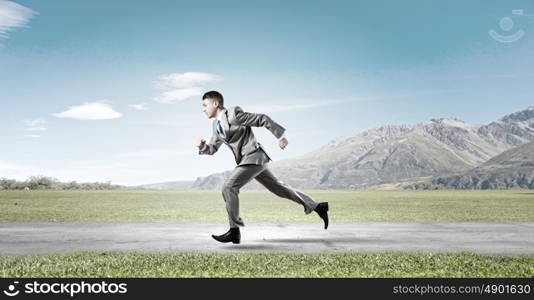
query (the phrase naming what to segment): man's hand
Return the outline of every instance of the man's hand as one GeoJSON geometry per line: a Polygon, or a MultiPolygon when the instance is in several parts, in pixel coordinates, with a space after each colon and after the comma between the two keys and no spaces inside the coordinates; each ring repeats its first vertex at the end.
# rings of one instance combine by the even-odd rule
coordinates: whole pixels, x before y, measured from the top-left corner
{"type": "Polygon", "coordinates": [[[279,145],[282,150],[286,149],[285,148],[288,144],[288,142],[286,138],[284,137],[279,140],[279,145]]]}
{"type": "Polygon", "coordinates": [[[196,146],[200,149],[202,149],[205,145],[206,141],[204,139],[200,139],[197,141],[197,145],[196,146]]]}

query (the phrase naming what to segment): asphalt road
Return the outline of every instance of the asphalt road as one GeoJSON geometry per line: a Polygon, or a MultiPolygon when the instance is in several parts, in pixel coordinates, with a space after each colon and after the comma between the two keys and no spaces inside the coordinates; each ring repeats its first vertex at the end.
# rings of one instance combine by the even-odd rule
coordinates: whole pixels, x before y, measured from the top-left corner
{"type": "Polygon", "coordinates": [[[454,253],[466,251],[484,254],[534,254],[534,223],[527,222],[505,223],[467,222],[460,223],[367,222],[347,223],[331,223],[328,230],[324,230],[321,223],[249,223],[241,230],[242,236],[241,245],[222,244],[212,239],[211,234],[221,234],[227,230],[227,223],[157,222],[0,222],[0,254],[26,254],[69,253],[86,251],[109,252],[127,252],[167,253],[186,252],[236,253],[266,252],[307,253],[383,252],[388,251],[438,253],[454,253]]]}

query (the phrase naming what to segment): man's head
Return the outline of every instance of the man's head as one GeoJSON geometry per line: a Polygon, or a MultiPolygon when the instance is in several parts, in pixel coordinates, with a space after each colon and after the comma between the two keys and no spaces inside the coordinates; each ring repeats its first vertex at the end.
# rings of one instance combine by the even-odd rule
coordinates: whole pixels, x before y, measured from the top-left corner
{"type": "Polygon", "coordinates": [[[205,93],[202,98],[202,110],[206,115],[208,118],[212,118],[217,116],[217,111],[224,108],[224,100],[223,95],[216,91],[211,91],[206,93],[205,93]]]}

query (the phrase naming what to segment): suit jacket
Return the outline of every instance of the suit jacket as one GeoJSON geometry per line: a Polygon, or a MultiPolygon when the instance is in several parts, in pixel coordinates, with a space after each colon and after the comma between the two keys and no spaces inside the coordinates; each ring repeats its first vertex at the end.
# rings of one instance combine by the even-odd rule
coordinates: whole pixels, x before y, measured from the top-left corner
{"type": "Polygon", "coordinates": [[[222,116],[221,125],[225,133],[226,139],[220,136],[217,130],[217,119],[214,120],[212,125],[213,129],[212,137],[209,143],[199,150],[199,154],[213,155],[223,143],[227,145],[233,153],[237,165],[243,165],[250,164],[263,165],[271,160],[262,146],[257,142],[253,133],[251,127],[264,127],[270,131],[277,139],[281,137],[286,130],[265,114],[244,112],[239,106],[221,110],[222,116]]]}

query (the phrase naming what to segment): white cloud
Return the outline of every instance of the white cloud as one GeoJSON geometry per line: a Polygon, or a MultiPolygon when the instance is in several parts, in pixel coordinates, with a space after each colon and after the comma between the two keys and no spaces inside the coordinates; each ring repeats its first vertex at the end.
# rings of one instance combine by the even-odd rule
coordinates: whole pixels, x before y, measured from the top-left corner
{"type": "Polygon", "coordinates": [[[91,103],[85,103],[81,105],[69,107],[65,112],[51,114],[58,118],[68,118],[82,120],[105,120],[119,118],[124,114],[114,111],[110,104],[103,103],[99,102],[95,102],[91,103]]]}
{"type": "Polygon", "coordinates": [[[276,104],[254,105],[247,108],[247,111],[251,112],[266,113],[290,111],[306,109],[332,105],[349,102],[345,100],[327,100],[325,101],[305,102],[301,103],[287,104],[276,104]]]}
{"type": "Polygon", "coordinates": [[[141,110],[146,110],[147,108],[147,103],[141,103],[139,104],[135,104],[127,105],[130,107],[140,111],[141,110]]]}
{"type": "Polygon", "coordinates": [[[192,97],[194,97],[202,95],[203,91],[198,85],[200,85],[216,81],[221,80],[221,76],[213,74],[197,72],[187,72],[183,73],[175,73],[159,76],[157,80],[153,83],[156,89],[165,90],[157,96],[151,99],[157,102],[168,104],[180,102],[192,97]]]}
{"type": "Polygon", "coordinates": [[[39,138],[40,136],[41,135],[30,134],[25,136],[33,138],[39,138]]]}
{"type": "Polygon", "coordinates": [[[203,91],[200,87],[191,87],[189,88],[177,89],[164,92],[157,96],[153,98],[153,100],[160,103],[164,103],[169,104],[178,102],[183,101],[191,97],[202,95],[203,91]]]}
{"type": "Polygon", "coordinates": [[[37,118],[39,119],[28,120],[24,120],[24,124],[25,123],[27,127],[26,130],[31,131],[46,131],[47,129],[48,128],[44,127],[45,121],[43,118],[37,118]]]}
{"type": "Polygon", "coordinates": [[[186,72],[184,73],[174,73],[160,76],[156,82],[154,83],[154,87],[160,89],[167,89],[184,88],[220,80],[223,78],[218,75],[206,73],[196,72],[186,72]]]}
{"type": "Polygon", "coordinates": [[[42,118],[37,118],[39,119],[28,120],[24,120],[27,126],[31,127],[40,126],[44,123],[44,119],[42,118]]]}
{"type": "Polygon", "coordinates": [[[13,30],[17,28],[24,27],[32,16],[36,14],[33,10],[18,4],[11,1],[4,0],[0,0],[0,39],[8,37],[8,32],[13,30]]]}

